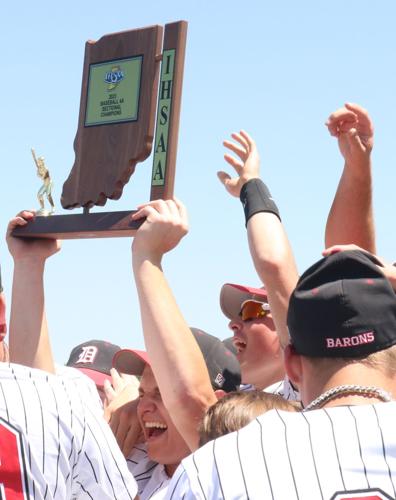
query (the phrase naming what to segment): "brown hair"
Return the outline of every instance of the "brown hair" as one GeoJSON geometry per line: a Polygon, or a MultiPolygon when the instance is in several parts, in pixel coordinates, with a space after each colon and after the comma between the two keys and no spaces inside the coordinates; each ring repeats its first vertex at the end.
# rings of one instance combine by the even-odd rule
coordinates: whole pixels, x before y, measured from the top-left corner
{"type": "Polygon", "coordinates": [[[246,391],[230,392],[207,410],[198,428],[199,436],[199,447],[216,438],[234,431],[238,430],[246,425],[259,415],[273,409],[277,409],[287,411],[299,411],[299,405],[285,400],[281,396],[256,390],[246,391]]]}

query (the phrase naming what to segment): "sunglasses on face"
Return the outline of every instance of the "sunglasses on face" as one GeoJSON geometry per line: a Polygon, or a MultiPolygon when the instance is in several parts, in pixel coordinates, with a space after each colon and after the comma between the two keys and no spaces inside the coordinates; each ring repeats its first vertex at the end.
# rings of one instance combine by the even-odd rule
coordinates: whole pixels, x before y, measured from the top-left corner
{"type": "Polygon", "coordinates": [[[239,315],[243,321],[255,319],[260,319],[266,317],[270,313],[270,309],[269,304],[265,302],[261,302],[253,300],[248,300],[244,302],[243,301],[239,315]]]}

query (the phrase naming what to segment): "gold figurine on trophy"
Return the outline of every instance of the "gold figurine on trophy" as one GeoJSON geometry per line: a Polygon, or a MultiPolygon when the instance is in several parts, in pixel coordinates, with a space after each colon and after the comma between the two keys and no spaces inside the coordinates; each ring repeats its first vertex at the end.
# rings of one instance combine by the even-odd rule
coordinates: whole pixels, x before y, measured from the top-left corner
{"type": "Polygon", "coordinates": [[[35,163],[37,168],[37,175],[44,181],[37,194],[40,205],[40,209],[36,212],[37,215],[46,216],[51,215],[55,212],[55,208],[52,196],[52,190],[53,184],[50,175],[49,171],[45,165],[44,157],[37,157],[33,148],[31,150],[33,157],[35,163]],[[44,196],[46,196],[47,200],[51,207],[49,211],[45,207],[44,196]]]}

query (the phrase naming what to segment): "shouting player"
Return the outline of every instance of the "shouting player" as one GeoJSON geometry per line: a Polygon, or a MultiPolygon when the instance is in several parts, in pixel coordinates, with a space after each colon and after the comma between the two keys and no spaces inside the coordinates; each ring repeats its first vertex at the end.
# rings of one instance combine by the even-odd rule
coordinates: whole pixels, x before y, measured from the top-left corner
{"type": "Polygon", "coordinates": [[[395,281],[396,269],[389,266],[383,267],[375,257],[362,251],[348,250],[329,255],[312,266],[302,275],[291,297],[288,315],[288,324],[291,340],[285,351],[286,368],[290,379],[299,386],[305,410],[301,413],[270,411],[239,431],[210,442],[185,460],[176,472],[168,490],[168,499],[203,499],[286,499],[396,499],[396,436],[394,430],[396,403],[392,402],[395,387],[396,357],[396,294],[384,273],[395,281]]]}

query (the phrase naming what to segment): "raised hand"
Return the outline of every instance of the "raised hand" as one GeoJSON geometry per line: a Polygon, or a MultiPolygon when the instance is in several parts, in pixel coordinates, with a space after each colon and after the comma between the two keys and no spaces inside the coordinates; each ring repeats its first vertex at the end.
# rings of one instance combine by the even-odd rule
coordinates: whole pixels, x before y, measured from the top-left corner
{"type": "Polygon", "coordinates": [[[24,260],[39,260],[44,261],[49,257],[59,251],[61,247],[61,243],[59,240],[49,239],[25,239],[12,236],[12,231],[19,226],[24,226],[34,219],[35,215],[34,211],[25,210],[20,212],[13,218],[10,221],[7,228],[6,239],[10,253],[15,261],[24,260]]]}
{"type": "Polygon", "coordinates": [[[146,219],[135,235],[132,245],[132,249],[135,256],[138,254],[146,258],[152,258],[161,260],[162,256],[177,246],[180,241],[188,232],[188,225],[187,212],[185,206],[177,199],[171,200],[156,200],[139,206],[137,212],[131,217],[135,220],[141,218],[146,217],[146,219]]]}
{"type": "Polygon", "coordinates": [[[242,130],[238,133],[233,133],[231,136],[235,142],[227,140],[223,141],[224,146],[235,154],[239,159],[228,153],[224,155],[225,161],[233,167],[238,177],[232,177],[227,173],[223,171],[216,172],[218,177],[227,190],[232,196],[239,197],[242,186],[249,180],[260,176],[260,161],[258,151],[255,143],[248,133],[242,130]]]}
{"type": "Polygon", "coordinates": [[[348,165],[354,165],[359,164],[363,161],[368,162],[373,145],[374,127],[367,110],[357,104],[346,103],[345,106],[332,113],[327,120],[326,125],[331,135],[337,137],[340,151],[348,165]]]}

